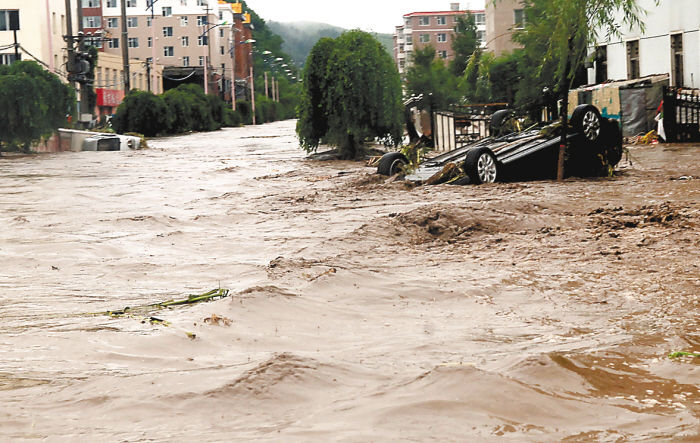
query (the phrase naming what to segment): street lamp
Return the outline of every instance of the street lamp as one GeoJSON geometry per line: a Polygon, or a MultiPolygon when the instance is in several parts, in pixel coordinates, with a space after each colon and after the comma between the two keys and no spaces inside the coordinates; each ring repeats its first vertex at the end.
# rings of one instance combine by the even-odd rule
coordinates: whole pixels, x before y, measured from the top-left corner
{"type": "Polygon", "coordinates": [[[253,55],[252,44],[257,41],[254,39],[248,39],[240,43],[245,44],[249,44],[251,45],[249,53],[250,63],[249,67],[250,77],[251,100],[252,110],[252,119],[253,125],[256,125],[256,119],[255,96],[254,78],[253,67],[253,55]]]}
{"type": "Polygon", "coordinates": [[[207,50],[209,46],[209,39],[208,35],[209,31],[215,28],[222,26],[226,26],[229,24],[227,21],[223,21],[206,29],[199,37],[199,38],[203,39],[203,50],[204,80],[204,92],[206,96],[208,93],[208,69],[207,50]]]}

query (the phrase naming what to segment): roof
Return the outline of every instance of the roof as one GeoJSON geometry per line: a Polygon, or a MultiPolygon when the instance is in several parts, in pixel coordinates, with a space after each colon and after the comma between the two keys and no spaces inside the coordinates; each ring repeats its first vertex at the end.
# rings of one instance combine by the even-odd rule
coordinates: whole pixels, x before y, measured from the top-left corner
{"type": "Polygon", "coordinates": [[[485,10],[465,10],[455,11],[449,10],[451,11],[438,11],[418,12],[414,12],[406,14],[405,13],[403,17],[423,16],[428,15],[464,15],[468,13],[474,14],[475,13],[485,13],[485,10]]]}

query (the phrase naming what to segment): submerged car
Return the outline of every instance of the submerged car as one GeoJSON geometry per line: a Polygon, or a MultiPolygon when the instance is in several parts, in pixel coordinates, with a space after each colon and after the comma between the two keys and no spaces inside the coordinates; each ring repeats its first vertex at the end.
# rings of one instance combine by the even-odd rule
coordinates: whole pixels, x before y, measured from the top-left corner
{"type": "MultiPolygon", "coordinates": [[[[560,126],[555,125],[541,126],[519,132],[511,132],[503,135],[505,123],[513,115],[510,110],[502,110],[492,114],[490,128],[491,136],[426,160],[415,171],[405,176],[408,181],[425,182],[443,171],[448,164],[457,165],[472,184],[489,183],[505,180],[548,178],[556,177],[558,155],[561,138],[560,126]]],[[[601,117],[599,110],[593,105],[580,105],[575,108],[570,120],[571,128],[567,135],[568,146],[565,159],[566,176],[598,176],[608,174],[622,158],[622,133],[617,121],[601,117]]],[[[379,162],[377,172],[386,176],[405,172],[409,163],[406,156],[398,151],[383,155],[379,162]]]]}

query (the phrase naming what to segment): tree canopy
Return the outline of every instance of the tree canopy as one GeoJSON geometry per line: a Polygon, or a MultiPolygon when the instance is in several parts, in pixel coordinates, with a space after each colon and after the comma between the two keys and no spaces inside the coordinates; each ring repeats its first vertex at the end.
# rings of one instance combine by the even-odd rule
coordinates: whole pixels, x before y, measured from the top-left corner
{"type": "Polygon", "coordinates": [[[454,75],[461,76],[465,70],[469,59],[472,55],[479,47],[479,42],[477,34],[477,28],[474,16],[468,12],[467,15],[458,17],[454,29],[455,33],[452,44],[452,48],[455,54],[450,66],[451,71],[454,75]]]}
{"type": "Polygon", "coordinates": [[[314,46],[305,70],[297,131],[302,148],[310,152],[315,151],[321,142],[339,147],[344,157],[351,158],[360,155],[362,144],[371,139],[379,138],[396,145],[400,142],[402,131],[401,87],[398,72],[393,61],[378,41],[365,31],[353,30],[343,34],[335,40],[323,39],[314,46]]]}
{"type": "Polygon", "coordinates": [[[57,76],[47,71],[35,62],[31,61],[16,62],[9,66],[0,66],[0,148],[15,147],[22,147],[25,151],[42,138],[50,136],[55,130],[66,123],[66,116],[75,113],[75,92],[66,84],[62,83],[57,76]]]}

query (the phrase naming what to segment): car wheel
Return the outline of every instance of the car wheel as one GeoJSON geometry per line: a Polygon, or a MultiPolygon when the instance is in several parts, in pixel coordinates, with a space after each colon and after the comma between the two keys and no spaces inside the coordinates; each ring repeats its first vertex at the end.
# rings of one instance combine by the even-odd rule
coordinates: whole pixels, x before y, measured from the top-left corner
{"type": "Polygon", "coordinates": [[[598,142],[601,136],[602,128],[602,119],[599,111],[595,106],[584,104],[576,107],[571,118],[571,124],[576,132],[582,135],[586,141],[593,143],[598,142]]]}
{"type": "Polygon", "coordinates": [[[496,137],[501,135],[501,130],[505,121],[512,116],[512,111],[507,109],[497,111],[492,115],[490,120],[489,131],[490,135],[496,137]]]}
{"type": "Polygon", "coordinates": [[[406,156],[399,152],[393,152],[383,155],[381,158],[378,165],[377,172],[381,175],[392,176],[399,173],[404,173],[409,162],[406,156]]]}
{"type": "Polygon", "coordinates": [[[499,167],[495,156],[491,150],[487,148],[478,148],[468,151],[466,156],[464,168],[469,178],[471,183],[479,184],[484,183],[494,183],[499,177],[499,167]]]}

